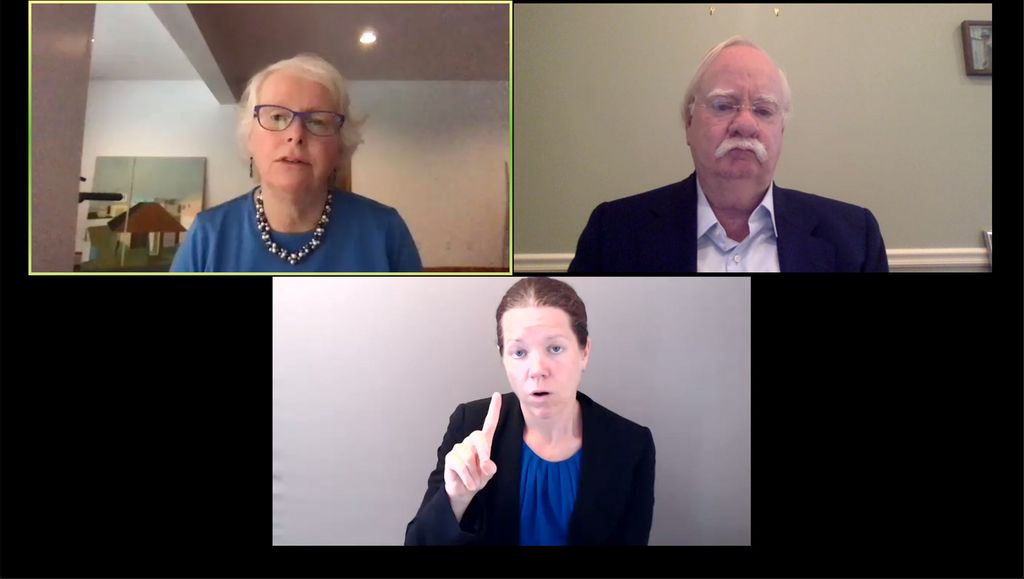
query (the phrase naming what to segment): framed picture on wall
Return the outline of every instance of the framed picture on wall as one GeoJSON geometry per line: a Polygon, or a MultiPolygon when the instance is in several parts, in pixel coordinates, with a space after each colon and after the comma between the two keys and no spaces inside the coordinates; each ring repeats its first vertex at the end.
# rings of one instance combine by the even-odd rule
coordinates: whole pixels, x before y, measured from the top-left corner
{"type": "Polygon", "coordinates": [[[117,201],[93,200],[87,210],[79,211],[78,235],[82,253],[78,271],[168,271],[185,233],[201,210],[205,185],[206,159],[202,157],[131,157],[97,156],[93,181],[94,191],[116,194],[117,201]]]}
{"type": "Polygon", "coordinates": [[[961,25],[962,40],[966,72],[968,76],[986,75],[991,77],[991,43],[992,21],[963,21],[961,25]]]}

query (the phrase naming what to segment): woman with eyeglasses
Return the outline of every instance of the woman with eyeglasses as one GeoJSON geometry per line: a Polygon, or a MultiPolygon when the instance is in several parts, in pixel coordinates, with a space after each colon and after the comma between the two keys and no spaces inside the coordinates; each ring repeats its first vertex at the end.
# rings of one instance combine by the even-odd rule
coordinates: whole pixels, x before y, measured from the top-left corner
{"type": "Polygon", "coordinates": [[[345,80],[333,66],[316,55],[304,54],[269,65],[251,78],[240,100],[238,137],[250,156],[250,176],[257,185],[246,194],[198,214],[172,264],[171,272],[341,272],[422,271],[422,263],[409,229],[395,209],[365,197],[336,188],[337,168],[349,159],[362,141],[358,125],[349,118],[349,99],[345,80]]]}

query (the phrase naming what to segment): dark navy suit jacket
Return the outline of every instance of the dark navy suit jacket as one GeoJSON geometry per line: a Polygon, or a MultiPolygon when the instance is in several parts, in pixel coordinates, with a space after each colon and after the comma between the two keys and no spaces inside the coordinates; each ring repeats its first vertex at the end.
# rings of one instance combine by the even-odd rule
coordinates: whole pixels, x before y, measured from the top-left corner
{"type": "MultiPolygon", "coordinates": [[[[655,465],[655,447],[650,430],[612,412],[581,393],[576,393],[582,412],[583,443],[576,501],[568,529],[568,544],[573,545],[647,545],[653,517],[655,465]]],[[[445,457],[455,444],[482,427],[490,402],[489,398],[459,405],[451,416],[447,431],[438,450],[436,467],[428,479],[428,487],[418,512],[407,526],[405,545],[441,545],[474,544],[518,545],[520,522],[520,481],[524,420],[518,399],[513,392],[502,396],[501,410],[492,445],[492,457],[498,468],[495,475],[473,499],[460,522],[456,520],[444,487],[443,473],[445,457]]]]}
{"type": "MultiPolygon", "coordinates": [[[[569,273],[651,273],[696,272],[697,252],[697,197],[696,176],[694,172],[685,180],[634,196],[602,203],[593,212],[579,239],[575,255],[569,267],[569,273]]],[[[878,223],[869,210],[850,204],[794,190],[776,187],[772,190],[780,270],[784,272],[845,272],[888,271],[888,262],[878,223]]]]}

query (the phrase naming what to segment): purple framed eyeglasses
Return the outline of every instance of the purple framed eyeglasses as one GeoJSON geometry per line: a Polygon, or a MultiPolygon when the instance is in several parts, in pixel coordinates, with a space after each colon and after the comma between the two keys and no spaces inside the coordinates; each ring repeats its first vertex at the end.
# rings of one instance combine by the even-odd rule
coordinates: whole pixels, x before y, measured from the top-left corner
{"type": "Polygon", "coordinates": [[[279,105],[257,105],[254,109],[254,116],[262,128],[271,131],[282,131],[288,128],[296,117],[300,119],[307,130],[311,133],[318,136],[330,136],[334,134],[344,125],[345,115],[329,111],[318,111],[298,112],[279,105]]]}

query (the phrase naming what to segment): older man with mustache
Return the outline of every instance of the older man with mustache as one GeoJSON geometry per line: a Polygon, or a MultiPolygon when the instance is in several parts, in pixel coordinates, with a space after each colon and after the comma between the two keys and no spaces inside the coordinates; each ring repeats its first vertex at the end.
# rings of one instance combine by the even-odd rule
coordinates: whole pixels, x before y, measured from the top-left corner
{"type": "Polygon", "coordinates": [[[592,213],[579,241],[569,273],[773,272],[806,271],[888,271],[887,257],[877,221],[868,209],[810,194],[774,186],[773,177],[782,148],[784,128],[791,111],[791,95],[786,77],[770,57],[749,40],[736,36],[711,49],[698,68],[683,100],[683,120],[696,171],[683,181],[634,196],[600,204],[592,213]]]}

